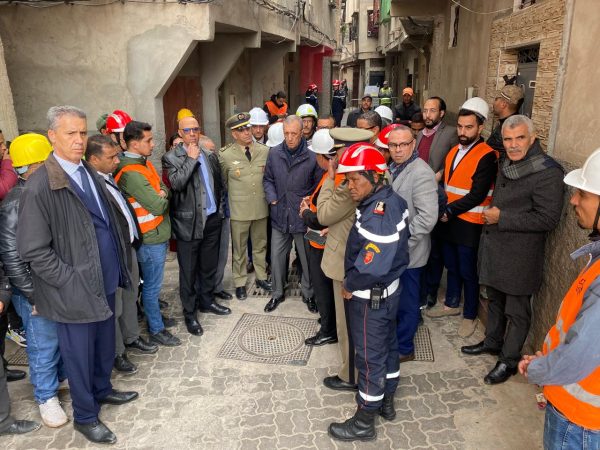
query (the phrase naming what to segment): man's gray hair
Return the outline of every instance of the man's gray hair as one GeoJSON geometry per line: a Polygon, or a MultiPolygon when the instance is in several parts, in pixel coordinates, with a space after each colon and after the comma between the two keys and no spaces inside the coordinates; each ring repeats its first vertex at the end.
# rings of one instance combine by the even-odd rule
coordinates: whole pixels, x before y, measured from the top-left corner
{"type": "Polygon", "coordinates": [[[215,146],[214,141],[210,138],[206,136],[203,136],[198,139],[198,145],[202,148],[206,150],[208,150],[207,146],[210,146],[212,143],[212,146],[215,146]]]}
{"type": "Polygon", "coordinates": [[[531,119],[524,115],[512,115],[507,118],[504,122],[502,126],[502,133],[506,129],[510,128],[511,129],[521,125],[526,125],[528,129],[530,135],[534,134],[535,130],[534,125],[531,119]]]}
{"type": "Polygon", "coordinates": [[[297,124],[300,128],[301,129],[303,128],[303,124],[302,120],[299,116],[295,115],[289,115],[283,120],[283,124],[284,126],[288,125],[297,124]]]}
{"type": "Polygon", "coordinates": [[[79,108],[73,106],[65,105],[60,106],[54,106],[49,109],[47,113],[48,129],[52,130],[56,130],[58,123],[58,121],[61,117],[66,115],[73,116],[83,119],[86,119],[87,117],[85,112],[79,108]]]}
{"type": "Polygon", "coordinates": [[[381,116],[377,112],[373,110],[369,110],[361,114],[358,118],[367,121],[370,127],[374,127],[377,126],[381,131],[382,125],[382,120],[381,116]]]}

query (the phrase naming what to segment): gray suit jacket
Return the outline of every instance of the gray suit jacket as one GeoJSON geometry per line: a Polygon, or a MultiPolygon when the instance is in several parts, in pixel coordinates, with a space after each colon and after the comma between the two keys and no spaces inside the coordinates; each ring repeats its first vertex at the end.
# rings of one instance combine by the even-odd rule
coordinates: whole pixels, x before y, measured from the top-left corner
{"type": "MultiPolygon", "coordinates": [[[[446,156],[452,147],[458,144],[458,137],[456,127],[447,126],[443,121],[435,134],[433,140],[429,155],[429,165],[433,170],[436,173],[444,168],[444,164],[446,156]]],[[[420,131],[416,139],[416,147],[418,148],[423,135],[422,131],[420,131]]]]}
{"type": "Polygon", "coordinates": [[[431,248],[430,234],[438,219],[438,204],[437,185],[434,172],[421,158],[417,158],[407,166],[393,182],[392,186],[395,192],[407,202],[409,213],[409,229],[410,233],[409,248],[410,262],[408,268],[418,268],[426,265],[431,248]]]}

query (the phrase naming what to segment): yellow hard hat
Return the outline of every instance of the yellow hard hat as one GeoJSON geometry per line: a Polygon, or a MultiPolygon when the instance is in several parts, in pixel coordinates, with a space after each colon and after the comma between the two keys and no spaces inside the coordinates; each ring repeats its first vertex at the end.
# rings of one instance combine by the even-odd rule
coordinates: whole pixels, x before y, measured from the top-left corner
{"type": "Polygon", "coordinates": [[[14,167],[21,167],[36,163],[45,161],[48,156],[52,151],[52,146],[46,137],[40,134],[32,133],[28,133],[19,136],[12,141],[9,151],[12,162],[14,167]]]}
{"type": "Polygon", "coordinates": [[[195,118],[195,116],[191,110],[186,108],[183,108],[179,110],[177,114],[177,120],[178,122],[185,118],[190,117],[195,118]]]}

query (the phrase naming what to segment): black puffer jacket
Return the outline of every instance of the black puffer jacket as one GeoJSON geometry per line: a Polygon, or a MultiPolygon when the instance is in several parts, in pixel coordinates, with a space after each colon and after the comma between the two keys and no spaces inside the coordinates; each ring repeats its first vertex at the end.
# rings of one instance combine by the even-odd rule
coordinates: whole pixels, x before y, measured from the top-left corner
{"type": "Polygon", "coordinates": [[[9,279],[11,285],[15,287],[33,304],[33,281],[29,265],[24,262],[19,256],[17,252],[16,235],[18,220],[18,212],[21,194],[23,193],[25,186],[25,180],[19,179],[18,183],[9,193],[0,206],[0,250],[0,259],[4,267],[4,272],[9,279]]]}

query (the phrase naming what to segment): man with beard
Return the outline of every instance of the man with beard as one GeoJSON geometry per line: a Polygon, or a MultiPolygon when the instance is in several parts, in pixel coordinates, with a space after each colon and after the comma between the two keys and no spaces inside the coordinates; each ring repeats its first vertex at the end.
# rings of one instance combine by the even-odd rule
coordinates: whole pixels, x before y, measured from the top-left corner
{"type": "Polygon", "coordinates": [[[440,219],[439,235],[442,240],[444,262],[448,270],[445,306],[428,311],[429,317],[440,317],[460,314],[460,305],[461,293],[464,287],[464,297],[463,320],[458,331],[459,337],[468,337],[475,331],[479,296],[479,282],[477,274],[477,251],[484,220],[483,212],[491,203],[494,182],[497,169],[496,163],[497,153],[482,140],[481,135],[489,110],[488,104],[481,98],[475,97],[466,101],[459,111],[457,128],[459,143],[448,154],[445,161],[444,178],[445,189],[448,200],[445,210],[440,219]]]}

